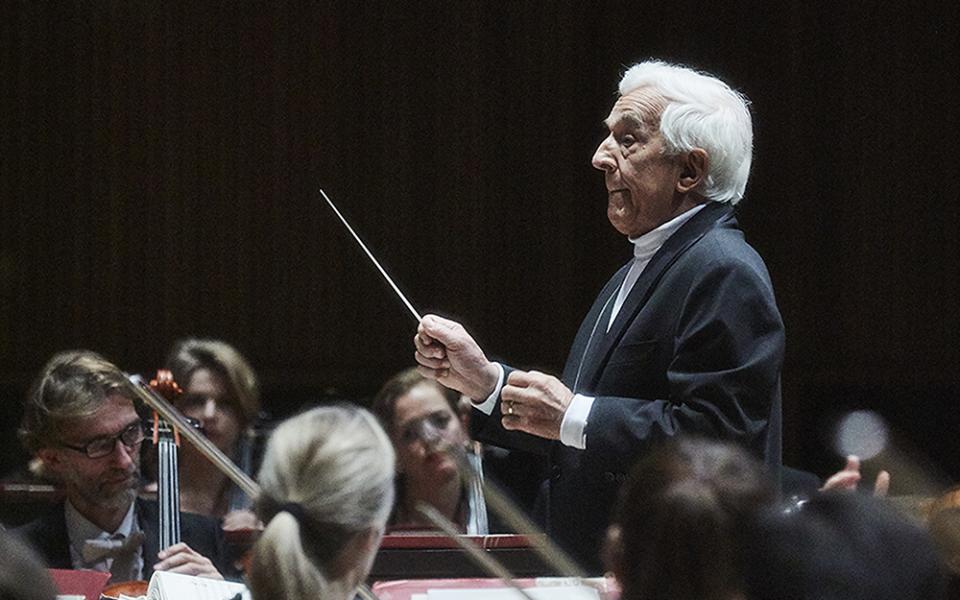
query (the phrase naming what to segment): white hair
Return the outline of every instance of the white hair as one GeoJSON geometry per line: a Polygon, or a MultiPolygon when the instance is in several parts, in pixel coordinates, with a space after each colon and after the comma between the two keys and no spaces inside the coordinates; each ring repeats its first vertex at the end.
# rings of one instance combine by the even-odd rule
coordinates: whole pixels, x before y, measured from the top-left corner
{"type": "Polygon", "coordinates": [[[666,105],[660,117],[660,131],[665,141],[668,153],[674,156],[700,147],[708,153],[708,168],[702,192],[710,200],[735,204],[743,198],[752,159],[752,122],[746,97],[715,77],[689,68],[660,61],[646,61],[632,66],[624,74],[619,85],[619,93],[623,96],[639,88],[650,88],[665,101],[666,105]]]}
{"type": "Polygon", "coordinates": [[[337,560],[346,545],[354,538],[374,530],[382,532],[393,506],[395,458],[391,442],[374,417],[362,408],[344,405],[317,408],[282,422],[271,435],[259,474],[261,493],[257,503],[258,513],[265,523],[265,529],[255,545],[249,583],[255,599],[352,598],[356,585],[366,577],[373,556],[360,557],[366,564],[351,565],[347,571],[335,572],[332,567],[344,567],[337,560]]]}

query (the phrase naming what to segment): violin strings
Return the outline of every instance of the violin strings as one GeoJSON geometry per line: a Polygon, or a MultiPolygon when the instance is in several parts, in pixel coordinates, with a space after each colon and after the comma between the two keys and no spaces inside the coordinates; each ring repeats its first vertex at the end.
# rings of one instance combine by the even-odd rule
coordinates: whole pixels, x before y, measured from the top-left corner
{"type": "Polygon", "coordinates": [[[321,187],[320,193],[359,245],[376,267],[384,278],[417,321],[419,323],[421,320],[421,316],[401,291],[360,238],[321,187]]]}

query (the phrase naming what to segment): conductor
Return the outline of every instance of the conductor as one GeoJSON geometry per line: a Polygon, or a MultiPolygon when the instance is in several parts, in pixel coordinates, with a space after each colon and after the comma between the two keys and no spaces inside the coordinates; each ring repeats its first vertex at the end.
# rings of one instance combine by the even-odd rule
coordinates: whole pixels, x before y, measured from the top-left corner
{"type": "Polygon", "coordinates": [[[609,133],[596,150],[591,163],[605,175],[608,221],[633,245],[633,258],[607,282],[579,327],[561,378],[535,371],[521,371],[490,360],[461,324],[431,314],[423,317],[414,340],[420,372],[473,399],[472,427],[475,438],[503,446],[538,451],[549,457],[549,477],[541,488],[542,521],[548,532],[590,571],[600,571],[599,547],[617,491],[634,461],[655,445],[680,434],[689,433],[737,442],[776,469],[780,464],[781,440],[780,374],[784,351],[784,332],[767,269],[738,227],[733,208],[744,195],[752,158],[752,126],[746,98],[715,77],[684,67],[649,60],[627,69],[619,85],[620,95],[604,123],[609,133]]]}

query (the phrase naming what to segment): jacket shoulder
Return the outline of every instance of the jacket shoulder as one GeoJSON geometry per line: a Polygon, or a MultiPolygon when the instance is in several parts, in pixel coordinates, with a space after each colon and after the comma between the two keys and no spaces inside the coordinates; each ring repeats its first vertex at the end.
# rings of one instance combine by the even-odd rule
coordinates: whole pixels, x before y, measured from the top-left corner
{"type": "Polygon", "coordinates": [[[69,568],[70,564],[68,535],[63,503],[58,503],[43,514],[32,521],[10,530],[13,535],[31,546],[41,557],[49,567],[58,568],[69,568]]]}

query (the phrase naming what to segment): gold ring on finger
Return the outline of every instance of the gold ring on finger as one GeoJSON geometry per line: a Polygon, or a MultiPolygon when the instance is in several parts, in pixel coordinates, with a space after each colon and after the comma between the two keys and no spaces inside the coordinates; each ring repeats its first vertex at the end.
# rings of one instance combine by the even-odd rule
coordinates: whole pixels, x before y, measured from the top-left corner
{"type": "Polygon", "coordinates": [[[513,415],[514,413],[514,407],[512,402],[509,402],[507,406],[507,414],[509,415],[513,415]]]}

